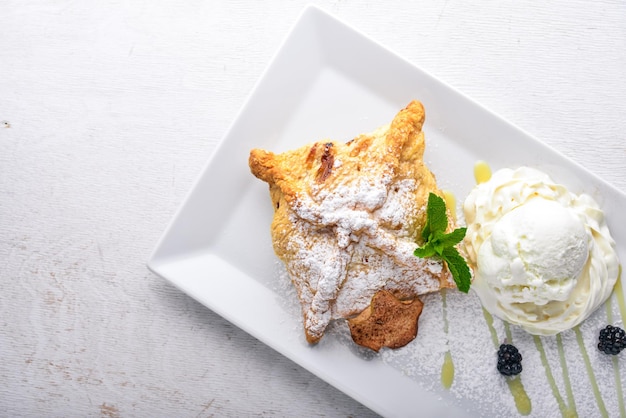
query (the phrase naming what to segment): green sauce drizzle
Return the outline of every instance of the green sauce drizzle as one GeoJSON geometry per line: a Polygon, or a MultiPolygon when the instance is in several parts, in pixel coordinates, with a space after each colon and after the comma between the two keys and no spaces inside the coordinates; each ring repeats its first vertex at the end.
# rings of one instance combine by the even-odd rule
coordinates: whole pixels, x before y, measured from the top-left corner
{"type": "Polygon", "coordinates": [[[550,386],[554,397],[557,402],[559,408],[563,417],[576,417],[577,415],[575,409],[573,410],[566,405],[559,391],[557,386],[548,361],[543,344],[540,337],[534,334],[533,339],[536,347],[540,355],[541,361],[544,367],[545,371],[546,377],[550,386]]]}
{"type": "Polygon", "coordinates": [[[557,347],[559,355],[559,359],[565,385],[566,393],[568,401],[568,407],[564,413],[562,412],[564,417],[577,417],[578,415],[576,409],[571,382],[570,382],[562,339],[562,338],[560,333],[556,335],[557,347]]]}
{"type": "MultiPolygon", "coordinates": [[[[449,350],[444,354],[444,361],[441,370],[441,382],[444,388],[448,389],[452,386],[454,378],[454,366],[451,354],[449,350]]],[[[442,298],[442,305],[444,325],[444,332],[447,336],[449,327],[448,323],[447,312],[446,291],[444,288],[441,292],[442,298]]]]}
{"type": "Polygon", "coordinates": [[[600,412],[603,417],[609,417],[608,413],[600,392],[595,376],[586,348],[585,349],[582,333],[580,330],[579,326],[575,326],[574,330],[581,354],[583,358],[593,391],[600,412]]]}

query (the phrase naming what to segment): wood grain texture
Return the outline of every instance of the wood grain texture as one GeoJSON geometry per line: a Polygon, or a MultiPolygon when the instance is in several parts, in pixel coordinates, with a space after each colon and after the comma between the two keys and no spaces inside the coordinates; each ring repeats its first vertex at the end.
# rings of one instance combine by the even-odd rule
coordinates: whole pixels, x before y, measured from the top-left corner
{"type": "MultiPolygon", "coordinates": [[[[367,416],[375,414],[217,316],[146,270],[145,263],[156,241],[306,3],[302,1],[115,1],[0,1],[0,168],[0,356],[0,416],[367,416]]],[[[336,0],[314,2],[534,135],[624,191],[626,187],[626,24],[626,3],[619,1],[484,1],[437,0],[429,2],[336,0]]]]}

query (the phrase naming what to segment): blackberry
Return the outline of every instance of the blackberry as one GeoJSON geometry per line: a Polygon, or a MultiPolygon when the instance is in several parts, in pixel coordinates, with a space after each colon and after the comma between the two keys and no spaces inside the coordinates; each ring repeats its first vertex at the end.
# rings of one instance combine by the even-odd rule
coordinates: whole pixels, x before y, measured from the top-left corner
{"type": "Polygon", "coordinates": [[[513,376],[521,373],[522,369],[522,356],[516,347],[510,344],[501,344],[498,351],[498,356],[497,369],[502,375],[509,376],[513,376]]]}
{"type": "Polygon", "coordinates": [[[622,329],[618,327],[614,327],[608,324],[604,329],[600,330],[598,347],[600,351],[610,355],[616,355],[620,353],[626,346],[626,332],[622,329]]]}

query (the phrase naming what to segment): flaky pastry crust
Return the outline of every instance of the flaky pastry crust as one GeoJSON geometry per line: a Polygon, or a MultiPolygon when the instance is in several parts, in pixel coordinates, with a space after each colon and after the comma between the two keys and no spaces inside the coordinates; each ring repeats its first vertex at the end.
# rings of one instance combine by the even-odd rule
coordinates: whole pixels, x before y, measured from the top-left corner
{"type": "Polygon", "coordinates": [[[249,165],[254,176],[268,183],[274,211],[271,232],[275,253],[283,261],[296,288],[302,306],[306,339],[312,344],[320,340],[330,320],[355,317],[368,307],[375,293],[384,289],[400,300],[412,300],[423,294],[452,286],[449,273],[440,261],[416,258],[412,253],[421,239],[420,233],[425,223],[428,194],[432,192],[442,195],[433,175],[423,162],[425,144],[422,129],[425,117],[423,105],[414,100],[396,115],[391,123],[368,134],[360,135],[346,143],[330,140],[317,142],[280,154],[255,148],[250,152],[249,165]]]}

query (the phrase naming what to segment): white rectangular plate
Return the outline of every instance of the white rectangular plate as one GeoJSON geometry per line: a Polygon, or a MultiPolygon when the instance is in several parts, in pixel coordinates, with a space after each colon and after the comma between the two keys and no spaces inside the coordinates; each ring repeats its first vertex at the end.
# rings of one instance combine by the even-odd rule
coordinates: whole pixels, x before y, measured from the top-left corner
{"type": "MultiPolygon", "coordinates": [[[[626,228],[618,228],[626,223],[626,196],[551,149],[343,23],[314,7],[306,8],[241,111],[158,244],[148,264],[150,269],[228,320],[359,401],[385,416],[430,416],[507,415],[516,411],[500,379],[502,393],[490,400],[479,400],[484,393],[475,390],[483,375],[498,381],[493,364],[470,365],[490,372],[476,373],[475,386],[469,381],[471,372],[463,358],[456,359],[458,382],[447,392],[438,388],[432,368],[421,373],[419,364],[407,364],[407,359],[420,359],[420,353],[365,356],[341,336],[341,331],[331,332],[315,347],[305,342],[297,309],[292,309],[294,296],[276,284],[279,275],[269,233],[272,211],[266,185],[251,175],[247,163],[251,148],[263,148],[278,152],[326,138],[345,140],[389,122],[396,113],[414,98],[426,105],[426,162],[436,174],[440,187],[454,192],[461,202],[474,185],[473,166],[477,160],[487,160],[494,169],[527,165],[541,169],[576,192],[585,191],[593,195],[604,208],[622,260],[626,259],[626,228]]],[[[493,346],[476,298],[452,298],[451,302],[472,305],[467,323],[460,323],[454,336],[463,336],[463,329],[476,329],[478,341],[454,342],[472,347],[493,346]]],[[[538,391],[548,392],[547,399],[534,399],[533,381],[526,383],[533,405],[533,415],[546,416],[559,412],[546,383],[542,381],[538,391]]],[[[428,339],[428,329],[437,329],[439,312],[420,320],[420,339],[428,339]]],[[[618,407],[614,392],[602,387],[606,408],[618,407]]],[[[433,350],[431,362],[440,368],[443,350],[433,350]]],[[[544,374],[525,371],[528,379],[541,379],[544,374]]],[[[433,296],[431,303],[440,310],[440,296],[433,296]]],[[[421,350],[420,343],[411,344],[404,350],[421,350]]],[[[531,354],[528,361],[540,364],[538,354],[531,354]]],[[[555,370],[558,386],[564,394],[563,383],[555,370]]],[[[577,356],[577,345],[566,356],[577,356]]],[[[558,361],[548,352],[550,363],[558,361]]]]}

